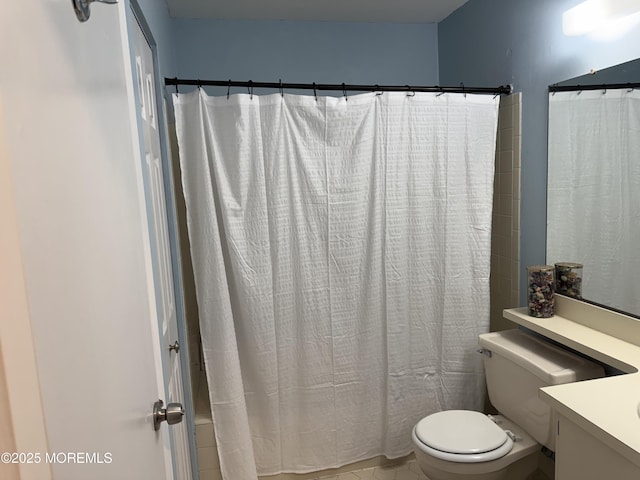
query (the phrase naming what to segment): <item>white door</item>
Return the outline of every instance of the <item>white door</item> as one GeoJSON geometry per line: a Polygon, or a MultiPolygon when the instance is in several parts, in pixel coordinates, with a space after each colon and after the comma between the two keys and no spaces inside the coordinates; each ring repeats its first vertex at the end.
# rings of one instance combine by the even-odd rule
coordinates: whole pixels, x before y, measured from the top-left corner
{"type": "MultiPolygon", "coordinates": [[[[13,286],[25,295],[27,317],[13,319],[28,324],[36,360],[33,372],[5,361],[7,382],[14,412],[20,409],[19,401],[31,406],[34,417],[41,407],[46,442],[33,443],[34,432],[14,421],[15,441],[40,459],[38,463],[20,465],[21,479],[48,478],[37,469],[50,470],[54,480],[174,480],[172,454],[166,422],[154,432],[151,412],[154,401],[165,396],[152,252],[154,240],[149,232],[134,94],[134,79],[127,28],[127,1],[114,5],[93,4],[90,22],[79,24],[68,0],[0,1],[0,105],[4,143],[3,152],[8,168],[0,170],[2,184],[9,184],[13,189],[15,222],[6,223],[20,243],[16,250],[25,278],[13,286]],[[36,385],[40,391],[40,401],[20,395],[18,384],[36,385]]],[[[13,341],[3,335],[2,344],[13,341]]]]}
{"type": "MultiPolygon", "coordinates": [[[[184,347],[181,352],[178,337],[177,316],[167,216],[167,210],[164,187],[164,176],[160,140],[158,112],[153,55],[151,47],[139,24],[134,22],[131,41],[134,47],[135,65],[139,98],[137,107],[144,137],[143,165],[145,169],[147,209],[150,223],[150,234],[152,238],[152,253],[154,260],[154,278],[161,347],[163,351],[164,382],[167,388],[167,403],[185,404],[182,383],[181,359],[184,355],[184,347]]],[[[177,480],[192,480],[186,423],[182,422],[170,427],[177,480]]]]}

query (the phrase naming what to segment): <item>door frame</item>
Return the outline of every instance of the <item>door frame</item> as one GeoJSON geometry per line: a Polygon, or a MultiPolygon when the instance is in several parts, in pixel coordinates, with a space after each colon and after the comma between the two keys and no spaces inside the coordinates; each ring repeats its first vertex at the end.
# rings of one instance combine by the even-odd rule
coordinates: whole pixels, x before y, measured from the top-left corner
{"type": "MultiPolygon", "coordinates": [[[[137,22],[151,47],[153,61],[155,90],[155,111],[157,112],[158,130],[160,137],[161,160],[163,171],[163,185],[165,197],[173,279],[178,337],[181,352],[185,352],[181,362],[182,384],[186,426],[189,443],[188,447],[193,480],[198,480],[197,450],[195,436],[195,419],[193,395],[191,387],[190,358],[188,335],[186,328],[186,320],[180,251],[179,246],[177,215],[175,201],[175,193],[170,155],[167,114],[164,101],[164,81],[160,74],[157,43],[154,38],[152,31],[137,0],[128,0],[127,28],[130,39],[137,22]]],[[[140,152],[144,151],[144,137],[140,116],[136,115],[140,152]]],[[[129,49],[132,72],[136,72],[135,49],[133,43],[129,41],[129,49]]],[[[135,100],[139,104],[141,92],[136,81],[132,78],[135,100]]],[[[150,181],[143,168],[143,178],[146,195],[150,181]]],[[[165,381],[165,398],[169,398],[168,386],[165,381]]],[[[161,345],[162,355],[166,354],[167,349],[165,345],[161,345]]],[[[151,248],[156,249],[155,239],[151,238],[151,248]]],[[[175,462],[173,462],[174,480],[182,480],[176,478],[175,462]]],[[[148,215],[149,228],[151,228],[152,215],[148,215]]],[[[173,436],[171,436],[171,447],[174,452],[173,436]]],[[[159,323],[160,332],[162,327],[159,323]]]]}

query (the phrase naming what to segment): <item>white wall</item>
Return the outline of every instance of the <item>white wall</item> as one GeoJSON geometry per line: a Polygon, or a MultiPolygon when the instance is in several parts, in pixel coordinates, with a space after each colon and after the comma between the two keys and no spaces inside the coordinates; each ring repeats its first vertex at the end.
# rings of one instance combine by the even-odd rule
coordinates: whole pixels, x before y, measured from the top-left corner
{"type": "MultiPolygon", "coordinates": [[[[11,174],[11,165],[8,150],[3,113],[2,91],[0,89],[0,306],[0,361],[2,368],[3,393],[0,397],[0,452],[39,452],[48,448],[38,380],[35,353],[32,338],[32,329],[28,311],[16,210],[11,174]]],[[[9,479],[36,480],[49,480],[51,472],[48,465],[25,465],[0,463],[0,478],[9,479]]]]}

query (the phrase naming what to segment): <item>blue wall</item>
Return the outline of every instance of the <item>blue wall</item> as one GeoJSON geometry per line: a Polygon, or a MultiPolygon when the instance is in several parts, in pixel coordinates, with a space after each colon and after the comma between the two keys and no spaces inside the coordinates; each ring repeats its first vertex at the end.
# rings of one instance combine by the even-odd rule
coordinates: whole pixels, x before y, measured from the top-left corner
{"type": "Polygon", "coordinates": [[[438,25],[439,31],[440,83],[445,84],[490,85],[513,83],[515,90],[523,93],[522,118],[521,211],[521,302],[524,306],[526,278],[526,265],[545,263],[546,225],[547,129],[547,87],[551,84],[609,66],[640,57],[640,26],[615,41],[603,42],[586,37],[565,37],[562,32],[562,13],[583,0],[471,0],[438,25]]]}
{"type": "Polygon", "coordinates": [[[612,67],[597,71],[595,74],[591,74],[582,75],[578,77],[574,77],[563,82],[559,82],[559,85],[594,85],[620,83],[640,83],[640,58],[635,60],[616,65],[612,67]]]}
{"type": "MultiPolygon", "coordinates": [[[[562,13],[583,0],[471,0],[438,25],[268,21],[231,21],[171,19],[164,2],[156,0],[138,0],[152,29],[158,45],[162,75],[188,78],[221,79],[294,82],[453,85],[493,86],[510,83],[523,94],[521,217],[521,301],[524,303],[525,265],[544,262],[546,231],[547,86],[588,72],[640,57],[640,26],[616,41],[600,42],[584,37],[565,37],[562,32],[562,13]]],[[[225,94],[227,89],[216,89],[213,94],[225,94]]]]}
{"type": "Polygon", "coordinates": [[[438,67],[437,25],[317,22],[265,21],[229,21],[173,19],[177,72],[183,78],[232,80],[275,81],[309,83],[344,83],[437,85],[439,76],[438,67]]]}
{"type": "Polygon", "coordinates": [[[152,33],[157,46],[157,51],[160,71],[162,76],[175,76],[175,60],[174,47],[173,20],[169,15],[168,6],[164,0],[136,0],[152,33]]]}

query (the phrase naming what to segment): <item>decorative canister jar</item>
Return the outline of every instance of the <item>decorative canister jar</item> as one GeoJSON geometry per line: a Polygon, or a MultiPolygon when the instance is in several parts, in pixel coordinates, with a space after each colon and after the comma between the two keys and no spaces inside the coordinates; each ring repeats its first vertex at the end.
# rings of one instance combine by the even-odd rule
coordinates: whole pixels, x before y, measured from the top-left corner
{"type": "Polygon", "coordinates": [[[527,267],[528,277],[528,312],[530,316],[541,318],[548,318],[554,316],[554,294],[555,290],[554,271],[554,266],[546,265],[537,265],[527,267]]]}
{"type": "Polygon", "coordinates": [[[565,262],[558,263],[555,263],[555,289],[556,293],[578,299],[582,299],[581,290],[583,265],[579,263],[565,262]]]}

